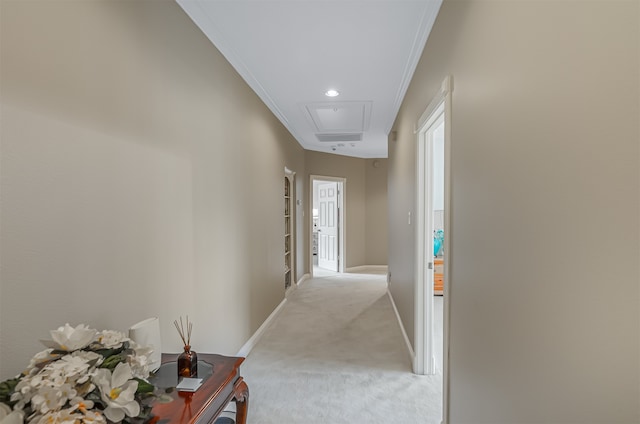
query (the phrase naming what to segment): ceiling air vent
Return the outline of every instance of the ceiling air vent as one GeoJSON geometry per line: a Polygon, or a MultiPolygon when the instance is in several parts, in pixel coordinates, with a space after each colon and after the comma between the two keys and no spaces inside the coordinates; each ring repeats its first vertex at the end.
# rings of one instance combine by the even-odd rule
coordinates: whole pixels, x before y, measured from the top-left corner
{"type": "Polygon", "coordinates": [[[362,133],[319,133],[315,135],[320,142],[353,142],[362,140],[362,133]]]}

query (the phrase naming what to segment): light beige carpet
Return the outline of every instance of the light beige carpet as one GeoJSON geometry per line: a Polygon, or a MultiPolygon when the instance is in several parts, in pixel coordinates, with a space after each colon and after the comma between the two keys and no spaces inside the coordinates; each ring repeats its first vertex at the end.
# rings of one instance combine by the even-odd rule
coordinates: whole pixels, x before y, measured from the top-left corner
{"type": "Polygon", "coordinates": [[[306,281],[290,296],[280,314],[248,356],[242,367],[242,372],[250,390],[248,422],[254,424],[408,423],[440,424],[442,376],[419,376],[412,373],[408,353],[390,301],[386,293],[387,284],[384,275],[340,274],[306,281]]]}

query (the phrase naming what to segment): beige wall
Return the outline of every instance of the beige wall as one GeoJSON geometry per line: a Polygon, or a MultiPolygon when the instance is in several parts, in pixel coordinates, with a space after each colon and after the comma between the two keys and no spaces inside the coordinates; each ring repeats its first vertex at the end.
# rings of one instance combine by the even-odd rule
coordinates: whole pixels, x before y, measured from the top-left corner
{"type": "Polygon", "coordinates": [[[387,170],[387,159],[366,159],[365,164],[366,198],[365,234],[365,263],[368,265],[387,265],[388,259],[388,236],[387,232],[388,222],[387,170]]]}
{"type": "Polygon", "coordinates": [[[311,151],[305,151],[307,182],[310,175],[315,175],[346,178],[346,248],[346,259],[345,268],[349,268],[366,265],[386,265],[387,261],[386,254],[387,245],[386,234],[387,223],[386,216],[386,159],[379,159],[380,167],[370,171],[372,160],[356,158],[311,151]],[[380,247],[368,247],[367,243],[381,243],[380,247]]]}
{"type": "Polygon", "coordinates": [[[548,2],[467,1],[445,0],[396,122],[398,142],[389,141],[390,258],[391,290],[409,333],[413,336],[413,227],[407,225],[407,213],[414,210],[415,123],[448,73],[454,78],[451,168],[452,198],[450,301],[450,423],[639,423],[639,221],[639,13],[637,1],[548,2]]]}
{"type": "Polygon", "coordinates": [[[139,2],[101,1],[87,2],[1,1],[1,182],[0,379],[17,374],[31,354],[41,349],[37,339],[48,337],[48,331],[67,322],[121,330],[148,316],[160,316],[164,351],[177,351],[181,345],[171,321],[188,313],[195,324],[192,344],[196,350],[235,354],[283,298],[283,179],[285,166],[304,176],[304,153],[297,143],[177,5],[170,1],[139,2]]]}

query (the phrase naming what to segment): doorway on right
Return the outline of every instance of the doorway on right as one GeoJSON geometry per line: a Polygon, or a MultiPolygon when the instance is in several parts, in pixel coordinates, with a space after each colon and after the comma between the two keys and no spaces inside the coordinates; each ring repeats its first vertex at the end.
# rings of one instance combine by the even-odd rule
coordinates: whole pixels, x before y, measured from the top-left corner
{"type": "Polygon", "coordinates": [[[441,375],[442,379],[443,422],[448,422],[448,378],[449,320],[451,247],[451,185],[450,181],[451,143],[452,79],[448,75],[443,82],[440,90],[420,118],[416,127],[417,140],[416,205],[415,297],[414,370],[415,374],[441,375]]]}

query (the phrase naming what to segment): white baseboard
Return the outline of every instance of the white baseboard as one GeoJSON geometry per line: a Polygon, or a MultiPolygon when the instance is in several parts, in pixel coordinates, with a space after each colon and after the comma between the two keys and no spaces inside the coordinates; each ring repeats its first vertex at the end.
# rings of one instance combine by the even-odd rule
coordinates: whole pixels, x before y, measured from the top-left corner
{"type": "Polygon", "coordinates": [[[410,359],[412,365],[415,360],[415,353],[411,345],[410,341],[406,332],[405,327],[400,316],[397,308],[391,293],[388,289],[387,293],[390,300],[398,322],[402,332],[410,359]]]}
{"type": "Polygon", "coordinates": [[[251,337],[240,349],[236,355],[242,357],[246,357],[261,338],[268,327],[274,320],[281,311],[286,302],[286,297],[274,310],[269,316],[251,337]]]}
{"type": "Polygon", "coordinates": [[[388,272],[388,265],[362,265],[364,266],[359,266],[347,268],[345,270],[346,273],[362,273],[373,272],[380,273],[384,274],[388,272]]]}
{"type": "Polygon", "coordinates": [[[297,286],[301,286],[304,282],[310,279],[310,275],[309,273],[305,273],[296,284],[297,286]]]}
{"type": "Polygon", "coordinates": [[[297,288],[297,284],[291,284],[287,290],[286,288],[285,295],[285,299],[289,298],[289,297],[297,288]]]}
{"type": "Polygon", "coordinates": [[[310,278],[310,274],[304,274],[296,284],[290,285],[290,286],[285,292],[285,298],[289,298],[290,295],[305,281],[310,278]]]}

